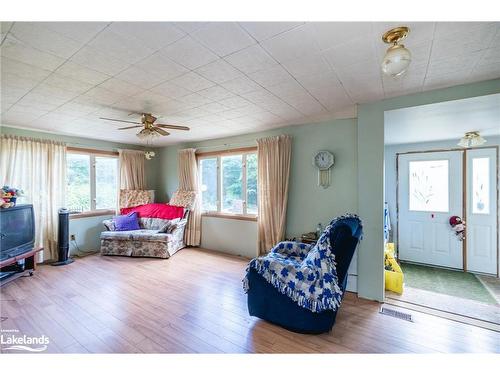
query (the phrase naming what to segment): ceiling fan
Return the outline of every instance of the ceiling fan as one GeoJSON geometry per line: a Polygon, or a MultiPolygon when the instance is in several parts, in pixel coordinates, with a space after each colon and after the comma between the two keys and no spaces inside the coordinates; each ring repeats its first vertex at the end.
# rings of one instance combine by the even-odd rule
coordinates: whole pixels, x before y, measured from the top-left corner
{"type": "MultiPolygon", "coordinates": [[[[112,121],[135,124],[134,126],[130,126],[126,127],[118,128],[118,130],[123,130],[135,128],[144,128],[137,133],[138,138],[144,138],[160,136],[167,136],[171,134],[163,129],[168,129],[189,131],[191,129],[189,127],[183,126],[163,124],[153,124],[158,119],[150,113],[140,113],[141,117],[141,122],[129,121],[109,118],[99,117],[103,120],[112,121]]],[[[130,114],[134,114],[134,112],[130,114]]]]}

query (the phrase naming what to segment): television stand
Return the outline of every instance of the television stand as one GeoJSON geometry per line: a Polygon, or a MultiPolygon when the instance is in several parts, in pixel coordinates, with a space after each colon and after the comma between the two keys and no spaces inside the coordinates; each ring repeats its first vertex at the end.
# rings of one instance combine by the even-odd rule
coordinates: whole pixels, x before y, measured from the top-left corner
{"type": "Polygon", "coordinates": [[[16,279],[19,277],[25,276],[27,272],[29,276],[32,276],[36,268],[35,256],[39,252],[43,250],[43,247],[37,247],[27,252],[4,260],[0,262],[0,287],[7,283],[16,279]],[[24,259],[24,266],[20,268],[18,262],[24,259]]]}

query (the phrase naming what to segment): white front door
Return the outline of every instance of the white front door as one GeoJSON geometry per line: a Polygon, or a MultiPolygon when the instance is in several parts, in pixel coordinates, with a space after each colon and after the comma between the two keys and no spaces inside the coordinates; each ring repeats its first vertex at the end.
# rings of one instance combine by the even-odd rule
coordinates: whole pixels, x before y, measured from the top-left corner
{"type": "Polygon", "coordinates": [[[462,163],[463,151],[451,151],[447,152],[433,152],[399,155],[398,162],[398,243],[399,259],[409,261],[459,269],[463,269],[463,244],[451,229],[449,222],[450,217],[455,215],[461,217],[463,212],[462,207],[463,196],[462,163]]]}
{"type": "Polygon", "coordinates": [[[494,148],[467,150],[467,208],[466,213],[467,237],[466,235],[467,250],[466,267],[468,271],[485,273],[490,274],[497,274],[497,200],[496,196],[497,192],[497,150],[494,148]]]}

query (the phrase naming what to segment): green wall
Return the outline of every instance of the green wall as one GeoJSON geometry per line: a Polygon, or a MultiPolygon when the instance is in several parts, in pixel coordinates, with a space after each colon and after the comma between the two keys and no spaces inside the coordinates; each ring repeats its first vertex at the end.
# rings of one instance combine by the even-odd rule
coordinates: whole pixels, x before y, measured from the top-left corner
{"type": "Polygon", "coordinates": [[[500,80],[492,80],[472,84],[458,86],[389,99],[373,103],[358,105],[358,201],[359,213],[364,223],[364,238],[359,248],[358,267],[358,293],[360,297],[382,301],[384,296],[383,251],[383,223],[384,181],[383,171],[384,165],[384,111],[395,109],[422,105],[496,93],[500,92],[500,80]]]}
{"type": "Polygon", "coordinates": [[[256,145],[255,140],[262,137],[281,134],[288,134],[293,137],[286,231],[287,236],[296,236],[308,231],[314,230],[319,222],[326,224],[335,216],[349,212],[357,212],[357,151],[356,146],[357,132],[355,118],[345,120],[337,120],[325,123],[294,126],[240,136],[165,147],[160,151],[161,167],[160,184],[157,189],[159,195],[166,200],[178,187],[177,172],[177,151],[182,148],[191,147],[198,148],[202,151],[211,151],[215,150],[256,145]],[[325,149],[332,152],[335,156],[335,164],[332,170],[330,187],[326,189],[318,186],[318,177],[317,170],[312,164],[312,158],[316,151],[325,149]]]}

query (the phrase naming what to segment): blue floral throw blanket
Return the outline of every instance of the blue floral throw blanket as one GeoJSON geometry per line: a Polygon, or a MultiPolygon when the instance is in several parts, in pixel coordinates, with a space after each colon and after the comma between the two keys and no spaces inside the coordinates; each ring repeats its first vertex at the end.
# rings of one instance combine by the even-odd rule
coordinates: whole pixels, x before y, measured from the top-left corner
{"type": "Polygon", "coordinates": [[[321,312],[325,310],[335,310],[341,305],[342,291],[338,283],[336,268],[335,256],[332,252],[332,247],[330,243],[330,234],[336,223],[342,220],[351,226],[351,230],[359,232],[352,235],[359,235],[361,231],[361,224],[359,219],[356,215],[348,214],[333,219],[325,229],[315,245],[310,245],[302,243],[287,241],[281,242],[271,249],[269,254],[252,259],[247,269],[247,275],[243,281],[243,289],[248,292],[248,271],[253,268],[270,283],[282,293],[288,296],[300,306],[315,312],[321,312]]]}

